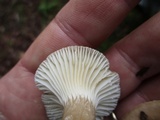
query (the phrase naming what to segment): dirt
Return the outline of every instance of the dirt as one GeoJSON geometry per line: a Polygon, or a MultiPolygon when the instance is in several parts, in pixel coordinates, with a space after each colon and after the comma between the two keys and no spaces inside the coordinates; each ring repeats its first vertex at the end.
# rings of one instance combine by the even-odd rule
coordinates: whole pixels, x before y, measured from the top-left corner
{"type": "Polygon", "coordinates": [[[1,0],[0,3],[0,77],[9,71],[17,62],[30,45],[38,35],[48,23],[55,15],[58,11],[60,8],[60,2],[56,4],[54,5],[56,6],[51,6],[52,8],[48,8],[43,5],[45,4],[49,4],[42,0],[38,1],[28,0],[1,0]],[[53,10],[49,10],[53,8],[54,8],[53,10]]]}

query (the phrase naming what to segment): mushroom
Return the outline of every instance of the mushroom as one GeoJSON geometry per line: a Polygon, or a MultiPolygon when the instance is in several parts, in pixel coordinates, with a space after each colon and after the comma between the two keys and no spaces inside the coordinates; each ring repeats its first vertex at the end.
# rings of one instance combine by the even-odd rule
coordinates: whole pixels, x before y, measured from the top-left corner
{"type": "Polygon", "coordinates": [[[95,120],[102,120],[104,116],[108,116],[115,108],[117,104],[120,94],[119,75],[115,72],[109,71],[109,63],[105,56],[101,53],[94,49],[82,46],[72,46],[63,48],[49,55],[40,65],[36,72],[35,77],[35,82],[39,89],[43,91],[42,100],[44,104],[46,111],[49,120],[95,120]]]}
{"type": "Polygon", "coordinates": [[[153,100],[155,101],[146,102],[141,104],[136,107],[126,115],[123,119],[124,120],[160,120],[160,100],[153,100]]]}

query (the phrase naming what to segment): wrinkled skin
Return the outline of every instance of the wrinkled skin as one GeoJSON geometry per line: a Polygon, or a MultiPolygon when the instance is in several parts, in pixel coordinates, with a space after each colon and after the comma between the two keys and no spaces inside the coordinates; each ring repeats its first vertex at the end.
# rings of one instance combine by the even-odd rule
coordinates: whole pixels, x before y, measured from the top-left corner
{"type": "MultiPolygon", "coordinates": [[[[95,48],[99,46],[102,41],[103,40],[110,35],[117,26],[124,18],[127,14],[138,2],[138,0],[70,0],[67,4],[57,15],[38,37],[26,52],[22,58],[15,66],[11,71],[1,78],[0,83],[0,110],[2,114],[6,117],[6,120],[43,120],[47,119],[43,105],[40,98],[42,93],[35,87],[34,78],[34,74],[40,63],[51,53],[63,47],[71,45],[83,45],[95,48]]],[[[142,25],[113,46],[112,46],[110,50],[105,53],[110,62],[111,69],[119,73],[121,80],[121,99],[115,111],[116,114],[119,120],[120,119],[137,105],[143,102],[158,99],[160,99],[160,73],[160,53],[160,26],[160,12],[142,25]],[[146,72],[138,72],[143,68],[147,68],[146,72]]]]}

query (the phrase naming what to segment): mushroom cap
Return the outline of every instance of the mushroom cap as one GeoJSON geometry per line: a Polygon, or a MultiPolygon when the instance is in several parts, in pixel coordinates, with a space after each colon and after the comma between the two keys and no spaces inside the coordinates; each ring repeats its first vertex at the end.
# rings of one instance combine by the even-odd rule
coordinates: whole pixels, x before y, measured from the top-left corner
{"type": "Polygon", "coordinates": [[[39,89],[43,91],[42,100],[44,104],[46,109],[47,115],[51,120],[55,120],[62,119],[62,115],[63,113],[64,107],[69,100],[76,99],[80,97],[89,100],[93,105],[96,111],[96,119],[102,119],[103,116],[108,116],[115,108],[117,104],[118,100],[120,96],[120,92],[119,77],[117,73],[109,70],[109,63],[107,59],[103,54],[98,51],[91,48],[86,47],[82,46],[68,46],[70,47],[63,48],[49,55],[40,65],[36,72],[35,77],[35,82],[39,89]]]}
{"type": "Polygon", "coordinates": [[[151,101],[143,103],[137,106],[124,117],[123,120],[160,120],[160,100],[153,100],[155,101],[151,101]]]}

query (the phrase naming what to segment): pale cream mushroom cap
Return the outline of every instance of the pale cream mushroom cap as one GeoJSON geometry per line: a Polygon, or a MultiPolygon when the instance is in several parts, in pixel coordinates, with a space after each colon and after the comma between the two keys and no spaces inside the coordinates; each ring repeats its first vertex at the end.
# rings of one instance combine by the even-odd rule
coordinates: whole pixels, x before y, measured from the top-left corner
{"type": "Polygon", "coordinates": [[[108,116],[115,108],[117,104],[118,100],[120,96],[120,91],[119,78],[118,74],[109,70],[109,63],[107,59],[103,54],[98,51],[91,48],[80,46],[72,46],[63,48],[49,55],[46,60],[42,62],[36,72],[35,77],[35,81],[39,89],[43,91],[42,100],[45,106],[48,118],[51,120],[58,120],[62,119],[69,120],[73,119],[74,120],[78,119],[74,117],[80,114],[81,117],[85,115],[85,118],[80,118],[84,120],[94,119],[98,120],[103,119],[103,116],[108,116]],[[67,115],[71,113],[73,115],[67,115]],[[89,117],[93,116],[93,118],[89,117]]]}
{"type": "Polygon", "coordinates": [[[137,106],[131,111],[127,114],[126,115],[122,120],[160,120],[160,100],[153,100],[155,101],[151,101],[143,103],[137,106]]]}

